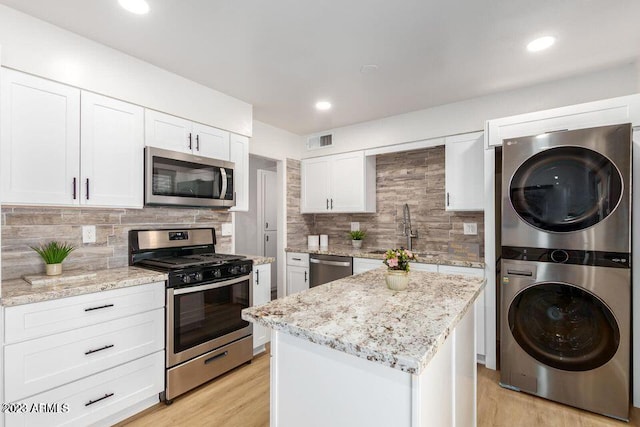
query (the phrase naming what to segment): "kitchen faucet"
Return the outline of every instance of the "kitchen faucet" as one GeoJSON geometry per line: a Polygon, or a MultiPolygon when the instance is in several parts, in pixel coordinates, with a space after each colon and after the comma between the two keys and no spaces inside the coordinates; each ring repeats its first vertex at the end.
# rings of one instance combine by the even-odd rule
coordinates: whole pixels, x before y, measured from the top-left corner
{"type": "Polygon", "coordinates": [[[407,239],[407,249],[411,251],[412,249],[412,238],[418,238],[418,233],[416,230],[415,234],[412,229],[410,216],[410,212],[408,204],[404,204],[403,211],[403,235],[405,235],[407,239]]]}

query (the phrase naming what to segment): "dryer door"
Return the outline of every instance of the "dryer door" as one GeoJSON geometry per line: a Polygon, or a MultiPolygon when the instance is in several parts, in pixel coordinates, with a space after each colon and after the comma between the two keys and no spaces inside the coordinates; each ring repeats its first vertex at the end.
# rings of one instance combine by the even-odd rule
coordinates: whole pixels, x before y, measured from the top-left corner
{"type": "Polygon", "coordinates": [[[620,331],[612,312],[600,299],[583,289],[564,283],[543,283],[526,288],[516,295],[508,309],[508,324],[515,340],[529,355],[538,361],[554,368],[570,371],[585,371],[594,369],[607,363],[615,354],[620,343],[620,331]]]}
{"type": "Polygon", "coordinates": [[[510,201],[517,214],[526,222],[536,228],[553,232],[571,232],[581,230],[592,226],[603,220],[613,212],[621,199],[623,190],[622,177],[612,162],[604,156],[590,149],[572,146],[562,146],[544,150],[527,159],[514,173],[509,188],[510,201]]]}

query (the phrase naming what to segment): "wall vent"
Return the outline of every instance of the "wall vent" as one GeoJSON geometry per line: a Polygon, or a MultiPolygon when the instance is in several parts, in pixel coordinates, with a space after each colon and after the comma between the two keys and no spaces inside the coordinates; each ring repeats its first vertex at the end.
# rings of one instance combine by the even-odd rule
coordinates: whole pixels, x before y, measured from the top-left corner
{"type": "Polygon", "coordinates": [[[329,147],[333,146],[332,134],[327,134],[323,135],[319,135],[313,136],[308,138],[307,143],[307,150],[312,150],[329,147]]]}

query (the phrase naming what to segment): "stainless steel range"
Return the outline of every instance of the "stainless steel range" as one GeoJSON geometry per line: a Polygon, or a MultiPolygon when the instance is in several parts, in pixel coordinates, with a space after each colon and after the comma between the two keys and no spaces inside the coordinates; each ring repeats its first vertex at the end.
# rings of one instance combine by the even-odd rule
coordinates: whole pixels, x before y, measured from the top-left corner
{"type": "Polygon", "coordinates": [[[215,253],[216,236],[213,228],[150,230],[132,230],[129,234],[130,265],[161,271],[168,273],[166,297],[166,380],[163,398],[168,405],[176,397],[252,359],[252,325],[241,318],[242,309],[252,306],[252,262],[241,256],[215,253]]]}

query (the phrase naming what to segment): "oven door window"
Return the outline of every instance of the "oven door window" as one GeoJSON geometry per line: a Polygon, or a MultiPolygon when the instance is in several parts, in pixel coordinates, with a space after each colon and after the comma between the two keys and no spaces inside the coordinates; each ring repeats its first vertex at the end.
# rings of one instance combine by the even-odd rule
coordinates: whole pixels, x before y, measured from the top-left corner
{"type": "Polygon", "coordinates": [[[223,185],[222,186],[221,168],[213,166],[200,164],[154,156],[153,163],[152,191],[153,195],[214,199],[219,199],[223,185]]]}
{"type": "Polygon", "coordinates": [[[620,341],[620,332],[614,315],[605,304],[593,295],[577,287],[561,283],[548,283],[529,287],[518,294],[510,305],[508,315],[509,326],[514,338],[527,353],[536,360],[554,368],[571,371],[584,371],[594,369],[605,364],[616,354],[620,341]]]}
{"type": "Polygon", "coordinates": [[[249,322],[241,320],[241,311],[249,306],[249,280],[227,286],[190,293],[174,295],[174,353],[178,353],[201,344],[249,326],[249,322]]]}
{"type": "Polygon", "coordinates": [[[524,221],[539,229],[555,232],[569,232],[578,231],[594,225],[603,220],[613,212],[622,197],[622,178],[616,167],[604,156],[594,151],[578,147],[560,147],[546,150],[531,157],[520,166],[514,174],[510,186],[510,197],[513,208],[524,221]]]}

